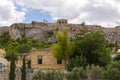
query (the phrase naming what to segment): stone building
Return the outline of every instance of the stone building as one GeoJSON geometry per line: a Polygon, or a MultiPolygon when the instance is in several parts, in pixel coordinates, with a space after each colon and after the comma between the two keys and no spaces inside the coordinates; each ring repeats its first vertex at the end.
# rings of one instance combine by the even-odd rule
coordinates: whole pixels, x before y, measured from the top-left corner
{"type": "Polygon", "coordinates": [[[8,61],[4,58],[5,54],[6,54],[4,50],[0,49],[0,71],[3,71],[8,65],[8,61]]]}
{"type": "Polygon", "coordinates": [[[57,24],[68,24],[68,20],[66,19],[58,19],[57,22],[57,24]]]}
{"type": "Polygon", "coordinates": [[[64,62],[64,61],[57,60],[52,54],[51,51],[51,49],[47,48],[44,49],[32,51],[30,54],[31,54],[31,67],[34,69],[46,69],[44,70],[53,69],[60,69],[64,70],[65,67],[64,62]]]}

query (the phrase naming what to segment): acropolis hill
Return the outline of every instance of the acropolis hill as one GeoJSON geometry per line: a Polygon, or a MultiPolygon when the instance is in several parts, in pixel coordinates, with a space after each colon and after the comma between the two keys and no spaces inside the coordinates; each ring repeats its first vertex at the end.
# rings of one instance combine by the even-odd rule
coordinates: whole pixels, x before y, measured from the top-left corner
{"type": "Polygon", "coordinates": [[[9,27],[2,27],[0,28],[0,32],[7,31],[9,31],[9,35],[10,34],[12,38],[16,38],[20,37],[24,35],[28,37],[32,37],[36,39],[44,41],[45,40],[53,42],[55,41],[55,35],[58,30],[61,30],[61,28],[66,27],[68,28],[69,32],[69,36],[70,38],[74,38],[76,34],[77,35],[81,33],[81,31],[83,31],[84,30],[88,32],[99,32],[105,35],[105,37],[108,41],[117,42],[120,46],[120,27],[118,26],[114,28],[106,28],[96,25],[87,25],[83,22],[82,24],[72,24],[68,23],[68,20],[66,19],[58,19],[57,21],[53,23],[48,23],[45,19],[43,22],[39,22],[33,21],[29,24],[23,23],[15,23],[13,24],[9,27]]]}

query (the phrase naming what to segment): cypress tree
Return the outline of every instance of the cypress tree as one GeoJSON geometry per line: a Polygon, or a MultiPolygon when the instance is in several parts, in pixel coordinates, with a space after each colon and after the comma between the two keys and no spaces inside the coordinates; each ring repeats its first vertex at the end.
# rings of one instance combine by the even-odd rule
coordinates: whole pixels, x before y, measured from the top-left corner
{"type": "Polygon", "coordinates": [[[22,67],[22,71],[21,69],[22,73],[21,76],[21,80],[26,80],[26,62],[25,57],[24,55],[22,62],[23,62],[22,67]]]}
{"type": "Polygon", "coordinates": [[[13,59],[12,58],[10,65],[10,71],[9,76],[9,80],[15,80],[15,68],[16,68],[15,64],[15,60],[13,59]]]}

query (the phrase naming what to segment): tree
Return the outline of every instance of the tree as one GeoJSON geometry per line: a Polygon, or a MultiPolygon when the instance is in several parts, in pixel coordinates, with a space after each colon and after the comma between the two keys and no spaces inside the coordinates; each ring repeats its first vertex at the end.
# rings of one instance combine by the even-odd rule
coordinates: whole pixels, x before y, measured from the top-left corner
{"type": "Polygon", "coordinates": [[[82,36],[76,37],[74,41],[76,46],[75,51],[74,49],[74,53],[72,57],[77,56],[75,55],[80,56],[81,56],[81,55],[85,57],[87,59],[87,63],[91,65],[92,64],[103,66],[104,66],[110,63],[111,60],[110,55],[106,50],[106,43],[107,43],[104,37],[104,36],[97,32],[95,33],[85,34],[82,36]]]}
{"type": "Polygon", "coordinates": [[[22,62],[23,60],[22,66],[22,70],[21,68],[22,73],[21,76],[21,80],[26,80],[26,62],[25,57],[24,55],[22,62]]]}
{"type": "Polygon", "coordinates": [[[15,80],[15,67],[16,69],[15,60],[16,62],[18,58],[18,54],[15,50],[14,47],[18,46],[15,44],[17,43],[12,43],[8,45],[7,44],[6,53],[6,57],[10,62],[10,69],[9,76],[9,80],[15,80]]]}
{"type": "MultiPolygon", "coordinates": [[[[23,57],[22,57],[22,69],[21,69],[22,74],[21,74],[21,80],[26,80],[26,62],[27,60],[25,59],[24,53],[27,53],[30,52],[32,48],[31,47],[29,44],[26,43],[23,43],[23,44],[17,46],[16,50],[18,53],[23,54],[23,57]]],[[[30,62],[27,63],[32,64],[30,62]]],[[[28,66],[30,68],[31,65],[28,66]]],[[[25,42],[27,42],[26,40],[25,42]]],[[[26,39],[27,40],[27,39],[26,39]]]]}
{"type": "Polygon", "coordinates": [[[9,52],[10,55],[11,53],[10,59],[11,57],[10,62],[11,60],[10,65],[10,69],[9,76],[9,80],[15,80],[15,69],[16,67],[15,62],[16,60],[15,59],[17,54],[13,52],[9,52]]]}
{"type": "Polygon", "coordinates": [[[9,34],[9,32],[3,32],[0,36],[0,45],[2,45],[2,47],[5,47],[8,42],[9,42],[11,38],[9,34]]]}
{"type": "Polygon", "coordinates": [[[65,77],[66,77],[66,80],[86,80],[87,76],[85,69],[83,67],[77,68],[78,67],[74,68],[73,69],[72,71],[67,73],[65,77]]]}
{"type": "Polygon", "coordinates": [[[69,60],[69,58],[72,54],[73,51],[72,51],[74,44],[69,40],[68,35],[68,31],[65,27],[64,29],[63,27],[62,32],[57,32],[57,43],[52,45],[52,52],[55,57],[59,60],[64,60],[65,62],[65,70],[67,67],[67,60],[69,60]]]}
{"type": "Polygon", "coordinates": [[[103,79],[104,69],[98,66],[90,65],[92,66],[88,65],[86,68],[86,71],[88,80],[102,80],[103,79]]]}
{"type": "Polygon", "coordinates": [[[26,53],[30,52],[31,48],[32,49],[30,45],[26,44],[20,44],[22,45],[18,45],[16,49],[17,52],[20,53],[26,53]]]}
{"type": "MultiPolygon", "coordinates": [[[[32,49],[31,46],[25,43],[25,44],[22,44],[17,46],[16,50],[18,53],[23,54],[23,57],[22,57],[23,59],[22,59],[22,62],[23,64],[22,64],[22,69],[21,69],[22,74],[21,74],[21,80],[26,80],[26,59],[25,59],[24,53],[27,53],[30,52],[30,50],[32,49]]],[[[29,64],[30,64],[30,63],[29,64]]],[[[30,65],[29,65],[30,66],[30,65]]]]}
{"type": "Polygon", "coordinates": [[[73,68],[77,67],[81,67],[85,68],[87,65],[87,61],[85,57],[83,56],[77,56],[72,58],[71,58],[67,67],[68,71],[72,71],[73,68]]]}

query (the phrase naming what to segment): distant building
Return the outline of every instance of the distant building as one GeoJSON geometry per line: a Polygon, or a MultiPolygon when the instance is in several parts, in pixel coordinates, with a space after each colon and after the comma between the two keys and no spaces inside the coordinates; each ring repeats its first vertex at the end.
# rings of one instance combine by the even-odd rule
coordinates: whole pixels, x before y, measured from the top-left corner
{"type": "Polygon", "coordinates": [[[64,61],[57,60],[52,54],[51,51],[51,49],[47,48],[45,49],[37,50],[33,51],[29,54],[31,54],[31,67],[34,69],[46,69],[44,70],[48,69],[46,70],[51,69],[63,69],[63,71],[65,67],[64,62],[64,61]]]}
{"type": "Polygon", "coordinates": [[[112,52],[111,53],[111,54],[112,61],[117,54],[118,53],[120,53],[120,49],[119,48],[116,52],[115,49],[114,47],[112,52]]]}
{"type": "Polygon", "coordinates": [[[66,19],[58,19],[57,22],[57,24],[68,24],[68,20],[66,19]]]}
{"type": "Polygon", "coordinates": [[[117,53],[120,53],[120,49],[118,49],[117,53]]]}
{"type": "Polygon", "coordinates": [[[3,71],[5,68],[6,67],[8,66],[8,62],[4,57],[6,54],[4,50],[0,49],[0,71],[3,71]]]}

